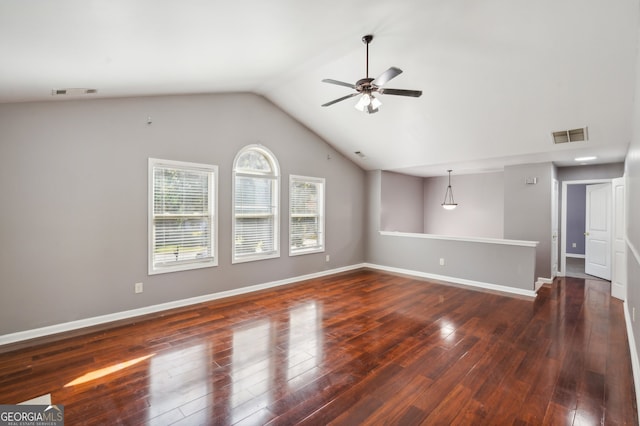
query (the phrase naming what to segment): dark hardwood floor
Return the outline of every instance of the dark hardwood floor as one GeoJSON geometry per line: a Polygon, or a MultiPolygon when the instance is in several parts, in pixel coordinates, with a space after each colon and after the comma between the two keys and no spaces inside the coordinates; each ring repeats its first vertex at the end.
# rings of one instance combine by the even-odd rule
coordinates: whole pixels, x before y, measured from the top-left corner
{"type": "Polygon", "coordinates": [[[632,373],[622,303],[610,297],[608,283],[572,278],[558,279],[552,286],[542,287],[536,300],[467,289],[373,271],[361,270],[185,308],[129,324],[41,343],[0,353],[0,404],[11,404],[51,392],[53,404],[64,404],[66,424],[132,425],[265,424],[354,425],[358,424],[581,425],[638,423],[632,373]]]}

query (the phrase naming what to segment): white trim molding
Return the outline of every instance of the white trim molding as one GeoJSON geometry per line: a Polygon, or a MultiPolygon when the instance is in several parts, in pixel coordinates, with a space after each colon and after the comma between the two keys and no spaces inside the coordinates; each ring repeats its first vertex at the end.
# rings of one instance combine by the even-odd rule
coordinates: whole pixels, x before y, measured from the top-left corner
{"type": "Polygon", "coordinates": [[[536,291],[522,289],[494,284],[459,278],[428,273],[405,269],[374,264],[366,263],[363,266],[373,269],[389,272],[413,276],[458,284],[482,289],[514,294],[534,298],[537,296],[536,291]]]}
{"type": "Polygon", "coordinates": [[[185,299],[94,317],[18,332],[7,334],[0,336],[0,346],[75,330],[122,320],[210,301],[253,292],[344,272],[366,268],[453,283],[483,289],[508,293],[535,298],[536,292],[527,290],[464,279],[386,266],[367,263],[362,263],[304,275],[211,294],[185,299]]]}
{"type": "Polygon", "coordinates": [[[540,288],[545,284],[551,284],[553,283],[553,279],[552,278],[548,278],[538,277],[537,281],[535,283],[535,292],[537,293],[540,288]]]}
{"type": "Polygon", "coordinates": [[[442,240],[484,243],[506,245],[530,247],[536,247],[540,243],[537,241],[514,240],[506,239],[489,238],[479,237],[467,237],[451,236],[431,234],[412,233],[389,231],[379,231],[379,234],[385,236],[395,236],[442,240]]]}
{"type": "Polygon", "coordinates": [[[638,412],[638,416],[640,417],[640,363],[636,346],[632,325],[632,321],[629,314],[628,305],[626,301],[624,301],[623,308],[624,313],[629,346],[633,377],[635,389],[636,400],[636,404],[638,412]]]}
{"type": "Polygon", "coordinates": [[[637,263],[640,264],[640,253],[636,248],[631,242],[625,234],[625,240],[628,247],[631,252],[634,256],[637,263]]]}
{"type": "Polygon", "coordinates": [[[237,289],[225,291],[164,303],[131,310],[124,311],[48,326],[30,330],[0,335],[0,346],[4,345],[51,335],[80,329],[141,316],[219,299],[253,292],[294,283],[305,280],[312,279],[347,271],[363,268],[365,264],[357,264],[349,266],[320,272],[244,287],[237,289]]]}

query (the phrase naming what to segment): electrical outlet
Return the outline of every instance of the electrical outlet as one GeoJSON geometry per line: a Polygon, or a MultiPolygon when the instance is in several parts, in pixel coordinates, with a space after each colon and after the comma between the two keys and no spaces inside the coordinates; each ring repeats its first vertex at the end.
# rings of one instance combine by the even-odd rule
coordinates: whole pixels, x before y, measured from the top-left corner
{"type": "Polygon", "coordinates": [[[143,291],[143,283],[141,282],[137,282],[139,283],[135,283],[134,288],[135,293],[142,293],[143,291]]]}
{"type": "Polygon", "coordinates": [[[330,262],[330,255],[327,254],[326,257],[326,262],[330,262]]]}
{"type": "Polygon", "coordinates": [[[576,243],[572,243],[572,248],[576,248],[577,246],[577,244],[576,243]]]}
{"type": "Polygon", "coordinates": [[[444,258],[440,258],[439,261],[439,265],[441,266],[445,266],[445,260],[444,258]]]}
{"type": "Polygon", "coordinates": [[[632,307],[632,322],[635,322],[635,307],[632,307]]]}

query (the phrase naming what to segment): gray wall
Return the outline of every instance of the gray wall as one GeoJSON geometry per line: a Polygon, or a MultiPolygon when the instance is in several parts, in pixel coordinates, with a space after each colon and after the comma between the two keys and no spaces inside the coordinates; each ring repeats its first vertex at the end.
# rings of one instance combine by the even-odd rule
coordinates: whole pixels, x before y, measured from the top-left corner
{"type": "MultiPolygon", "coordinates": [[[[639,44],[636,66],[635,102],[633,116],[634,131],[625,165],[626,184],[627,238],[629,245],[632,249],[628,253],[628,268],[627,272],[628,288],[627,308],[630,314],[633,308],[640,314],[640,219],[640,172],[640,71],[640,46],[639,44]]],[[[636,344],[636,353],[640,352],[640,324],[637,319],[632,324],[632,330],[636,344]]],[[[635,318],[640,318],[637,314],[635,318]]]]}
{"type": "Polygon", "coordinates": [[[365,258],[364,227],[365,173],[318,137],[264,98],[249,94],[207,95],[13,104],[0,105],[0,289],[0,335],[229,290],[363,262],[365,258]],[[219,166],[219,267],[151,276],[147,276],[147,157],[215,164],[219,166]],[[242,146],[259,142],[275,153],[281,168],[281,258],[231,265],[231,169],[234,156],[242,146]],[[326,253],[288,257],[288,174],[326,177],[326,253]],[[144,293],[136,295],[133,291],[134,282],[144,282],[144,293]],[[325,254],[331,254],[331,262],[325,262],[325,254]],[[148,115],[154,123],[146,125],[148,115]]]}
{"type": "Polygon", "coordinates": [[[455,210],[446,210],[441,207],[448,183],[448,177],[433,177],[424,179],[424,233],[457,236],[497,238],[503,238],[504,204],[504,189],[503,172],[497,173],[486,173],[466,175],[452,175],[451,182],[455,201],[459,204],[455,210]]]}
{"type": "Polygon", "coordinates": [[[428,274],[437,275],[533,291],[534,285],[535,248],[460,241],[381,235],[379,223],[381,205],[382,171],[367,172],[367,210],[366,218],[367,234],[366,257],[367,262],[372,264],[428,274]],[[439,264],[439,258],[445,258],[445,267],[439,264]]]}
{"type": "Polygon", "coordinates": [[[615,163],[562,167],[557,167],[557,178],[560,182],[567,181],[589,180],[596,179],[611,179],[621,177],[623,176],[625,166],[623,162],[615,163]]]}
{"type": "Polygon", "coordinates": [[[585,238],[584,234],[586,227],[585,221],[586,219],[586,184],[573,184],[567,186],[567,195],[566,200],[567,206],[566,225],[567,223],[566,238],[566,254],[576,254],[585,255],[585,238]],[[577,247],[572,247],[574,243],[577,247]]]}
{"type": "Polygon", "coordinates": [[[536,266],[535,270],[536,278],[551,278],[552,273],[551,268],[551,204],[552,182],[555,176],[554,166],[550,163],[540,163],[505,167],[504,174],[504,194],[505,199],[504,220],[504,238],[509,239],[539,241],[536,256],[536,266]],[[526,178],[537,178],[537,184],[531,185],[526,183],[526,178]]]}
{"type": "Polygon", "coordinates": [[[423,232],[423,213],[424,209],[423,192],[423,178],[390,172],[382,172],[381,183],[381,203],[380,226],[381,230],[404,232],[420,233],[423,232]]]}

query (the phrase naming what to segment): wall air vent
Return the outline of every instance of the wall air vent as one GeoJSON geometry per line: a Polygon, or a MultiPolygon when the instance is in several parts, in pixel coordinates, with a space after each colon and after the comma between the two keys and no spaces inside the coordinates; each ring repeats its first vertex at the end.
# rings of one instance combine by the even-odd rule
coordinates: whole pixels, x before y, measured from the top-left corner
{"type": "Polygon", "coordinates": [[[588,132],[587,127],[569,130],[557,131],[552,133],[554,144],[561,144],[565,143],[587,141],[588,139],[588,132]]]}
{"type": "Polygon", "coordinates": [[[53,89],[51,92],[52,96],[56,96],[83,95],[93,94],[97,93],[97,89],[87,88],[66,88],[62,89],[53,89]]]}
{"type": "Polygon", "coordinates": [[[354,154],[355,154],[361,158],[365,158],[366,157],[365,154],[360,151],[355,151],[354,154]]]}

